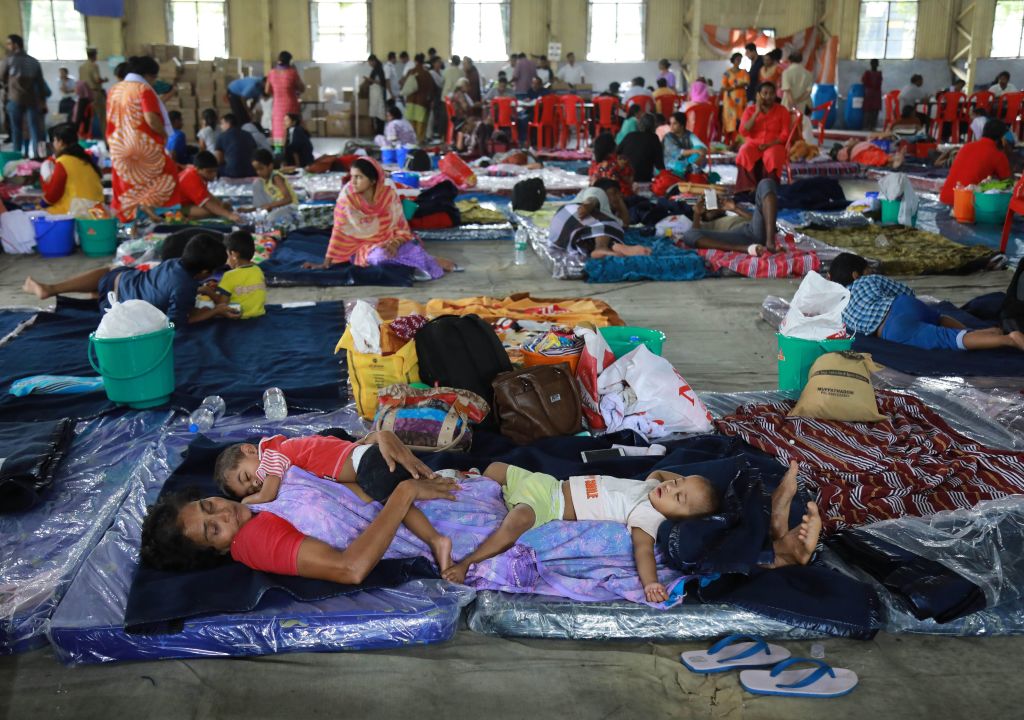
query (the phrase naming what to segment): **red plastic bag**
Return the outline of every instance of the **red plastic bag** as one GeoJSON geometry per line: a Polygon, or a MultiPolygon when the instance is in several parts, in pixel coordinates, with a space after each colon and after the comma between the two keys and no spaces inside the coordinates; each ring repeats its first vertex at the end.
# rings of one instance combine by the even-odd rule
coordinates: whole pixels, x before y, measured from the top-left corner
{"type": "Polygon", "coordinates": [[[660,197],[662,197],[676,184],[684,181],[684,179],[667,170],[662,170],[653,181],[651,187],[651,192],[660,197]]]}
{"type": "Polygon", "coordinates": [[[576,378],[580,391],[583,415],[588,427],[592,431],[606,429],[606,424],[600,412],[600,396],[598,390],[598,379],[603,370],[615,362],[615,356],[601,334],[593,328],[579,326],[574,329],[576,335],[584,339],[584,348],[576,369],[576,378]]]}

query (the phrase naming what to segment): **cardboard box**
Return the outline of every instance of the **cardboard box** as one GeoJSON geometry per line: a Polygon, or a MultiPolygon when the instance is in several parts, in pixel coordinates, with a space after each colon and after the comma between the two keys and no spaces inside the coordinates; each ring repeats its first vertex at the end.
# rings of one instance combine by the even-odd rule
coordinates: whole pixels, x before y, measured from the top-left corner
{"type": "Polygon", "coordinates": [[[303,81],[307,86],[311,85],[318,86],[322,85],[321,66],[310,66],[302,69],[301,76],[303,81]]]}
{"type": "Polygon", "coordinates": [[[178,96],[193,95],[194,93],[193,83],[179,81],[175,86],[178,96]]]}
{"type": "Polygon", "coordinates": [[[198,63],[194,61],[183,62],[180,77],[181,82],[195,83],[198,77],[198,63]]]}
{"type": "Polygon", "coordinates": [[[180,48],[180,52],[181,51],[179,56],[182,61],[195,61],[197,58],[197,48],[185,47],[184,46],[180,48]]]}
{"type": "Polygon", "coordinates": [[[315,86],[307,85],[306,88],[301,97],[301,101],[312,102],[320,102],[320,90],[319,86],[315,86]]]}
{"type": "Polygon", "coordinates": [[[357,137],[374,137],[374,126],[371,118],[367,117],[358,117],[358,130],[357,137]]]}
{"type": "Polygon", "coordinates": [[[204,75],[211,75],[214,71],[215,67],[213,61],[205,61],[201,60],[196,62],[198,74],[201,76],[204,75]]]}
{"type": "Polygon", "coordinates": [[[212,79],[201,77],[195,82],[195,94],[197,97],[208,98],[212,98],[216,92],[215,84],[212,79]]]}
{"type": "Polygon", "coordinates": [[[326,137],[352,137],[352,116],[349,114],[333,114],[326,117],[326,137]]]}
{"type": "Polygon", "coordinates": [[[327,137],[327,118],[323,117],[314,119],[309,123],[309,128],[314,135],[320,137],[327,137]]]}
{"type": "Polygon", "coordinates": [[[190,95],[179,95],[180,106],[184,109],[187,108],[194,109],[198,108],[198,99],[194,95],[188,94],[190,95]]]}
{"type": "Polygon", "coordinates": [[[164,106],[169,110],[180,110],[181,104],[178,97],[172,97],[171,98],[164,100],[164,106]]]}

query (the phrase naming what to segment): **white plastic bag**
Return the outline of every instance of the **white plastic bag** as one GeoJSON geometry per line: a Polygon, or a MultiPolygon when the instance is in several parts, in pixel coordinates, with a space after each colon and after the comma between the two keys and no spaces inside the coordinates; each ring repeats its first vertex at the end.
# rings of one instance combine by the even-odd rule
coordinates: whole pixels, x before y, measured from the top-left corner
{"type": "Polygon", "coordinates": [[[365,301],[358,300],[353,309],[350,321],[355,348],[359,353],[381,355],[381,350],[380,326],[382,321],[375,308],[365,301]]]}
{"type": "Polygon", "coordinates": [[[673,236],[680,236],[691,229],[693,225],[692,221],[684,215],[673,215],[662,219],[655,225],[656,236],[663,237],[670,234],[673,236]]]}
{"type": "Polygon", "coordinates": [[[0,214],[0,239],[4,252],[12,254],[32,253],[36,244],[34,228],[29,214],[21,210],[12,210],[0,214]]]}
{"type": "Polygon", "coordinates": [[[111,306],[104,315],[96,331],[96,337],[105,339],[131,337],[151,333],[168,327],[169,322],[167,316],[157,308],[146,301],[133,299],[118,303],[113,293],[109,293],[108,300],[111,306]]]}
{"type": "Polygon", "coordinates": [[[623,411],[626,416],[645,414],[651,423],[661,426],[666,434],[674,432],[685,433],[703,433],[713,430],[711,414],[692,388],[667,360],[654,354],[645,345],[641,345],[617,360],[602,373],[598,381],[598,389],[601,395],[620,392],[627,386],[635,393],[635,401],[627,404],[623,411]]]}
{"type": "Polygon", "coordinates": [[[842,315],[850,299],[850,291],[841,285],[826,279],[816,272],[811,271],[803,279],[791,302],[789,310],[779,326],[779,332],[783,335],[796,338],[817,341],[844,334],[846,330],[842,315]]]}

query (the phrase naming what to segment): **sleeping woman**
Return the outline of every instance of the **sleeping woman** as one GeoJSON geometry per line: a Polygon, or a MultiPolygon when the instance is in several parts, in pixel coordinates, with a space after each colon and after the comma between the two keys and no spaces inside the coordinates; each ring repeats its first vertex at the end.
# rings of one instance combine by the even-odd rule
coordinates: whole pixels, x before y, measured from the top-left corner
{"type": "Polygon", "coordinates": [[[599,178],[589,187],[580,192],[572,202],[559,208],[552,219],[549,229],[548,245],[596,259],[615,256],[650,255],[650,249],[643,246],[629,245],[624,242],[625,228],[629,223],[629,216],[621,192],[618,180],[607,178],[599,178]]]}

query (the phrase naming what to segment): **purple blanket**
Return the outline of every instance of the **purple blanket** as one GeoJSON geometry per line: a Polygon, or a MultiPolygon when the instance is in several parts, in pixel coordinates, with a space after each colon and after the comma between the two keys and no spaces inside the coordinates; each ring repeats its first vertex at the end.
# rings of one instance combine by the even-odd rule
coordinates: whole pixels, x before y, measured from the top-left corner
{"type": "MultiPolygon", "coordinates": [[[[597,602],[625,599],[663,609],[681,602],[683,575],[664,566],[659,555],[659,579],[672,592],[674,584],[677,595],[667,603],[647,604],[636,571],[629,532],[623,524],[607,522],[558,522],[553,522],[524,534],[519,543],[503,554],[472,567],[466,580],[472,588],[557,596],[579,601],[597,602]]],[[[276,500],[253,508],[271,511],[291,522],[301,532],[336,547],[347,547],[381,510],[379,502],[364,503],[342,484],[328,482],[297,469],[289,469],[276,500]]],[[[499,525],[507,512],[497,483],[482,477],[465,480],[455,502],[439,500],[417,503],[437,530],[452,539],[455,562],[466,556],[499,525]]],[[[384,557],[431,557],[428,547],[402,526],[384,557]]]]}

